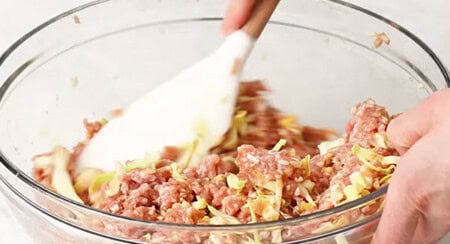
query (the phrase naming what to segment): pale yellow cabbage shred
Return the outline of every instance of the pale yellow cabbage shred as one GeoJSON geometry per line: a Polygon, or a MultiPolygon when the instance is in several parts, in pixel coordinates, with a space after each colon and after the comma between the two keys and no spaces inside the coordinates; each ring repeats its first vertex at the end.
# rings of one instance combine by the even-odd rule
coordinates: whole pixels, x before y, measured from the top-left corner
{"type": "Polygon", "coordinates": [[[246,180],[242,180],[238,178],[235,174],[231,173],[226,177],[227,184],[229,187],[235,190],[240,191],[244,188],[247,181],[246,180]]]}
{"type": "Polygon", "coordinates": [[[356,144],[357,145],[354,145],[352,149],[352,153],[362,162],[369,168],[375,171],[376,171],[388,174],[392,173],[395,168],[395,164],[398,162],[391,159],[394,159],[390,156],[388,160],[384,159],[385,164],[389,163],[390,164],[388,168],[384,168],[380,167],[374,165],[375,162],[379,162],[382,163],[384,157],[378,154],[372,150],[370,149],[363,148],[360,146],[356,144]]]}
{"type": "Polygon", "coordinates": [[[202,210],[207,208],[208,207],[208,203],[207,202],[204,198],[200,197],[197,196],[197,201],[195,201],[192,203],[192,207],[197,210],[202,210]]]}
{"type": "MultiPolygon", "coordinates": [[[[248,237],[248,239],[243,241],[243,243],[250,244],[260,244],[261,242],[261,238],[258,231],[256,230],[257,231],[253,231],[253,238],[248,237]]],[[[248,206],[250,212],[251,218],[250,224],[251,223],[256,223],[257,221],[256,213],[255,213],[252,202],[250,201],[248,201],[246,205],[248,206]]]]}
{"type": "Polygon", "coordinates": [[[345,140],[344,138],[340,138],[335,140],[330,141],[326,141],[322,142],[318,145],[318,150],[319,148],[320,155],[324,155],[330,151],[331,150],[337,147],[341,146],[345,144],[345,140]]]}
{"type": "Polygon", "coordinates": [[[296,128],[297,124],[297,119],[295,115],[289,114],[282,117],[282,118],[278,120],[278,125],[285,129],[292,129],[296,128]]]}
{"type": "Polygon", "coordinates": [[[74,184],[74,189],[75,189],[77,193],[82,193],[88,191],[89,187],[95,178],[100,175],[103,174],[103,171],[99,169],[93,168],[86,168],[82,170],[81,170],[80,174],[76,177],[74,184]]]}
{"type": "Polygon", "coordinates": [[[95,193],[100,190],[101,186],[106,183],[110,182],[114,177],[115,176],[115,172],[114,171],[112,172],[104,173],[96,176],[92,181],[88,189],[89,195],[91,195],[95,193]]]}
{"type": "Polygon", "coordinates": [[[116,163],[116,170],[114,174],[114,176],[108,184],[108,188],[105,192],[106,196],[112,196],[116,195],[119,191],[120,190],[121,178],[124,172],[124,166],[120,163],[116,163]]]}
{"type": "Polygon", "coordinates": [[[155,170],[156,169],[156,165],[159,161],[160,160],[160,156],[158,154],[154,153],[147,153],[143,158],[134,160],[130,162],[125,165],[125,172],[128,172],[134,169],[138,169],[147,168],[155,170]]]}
{"type": "Polygon", "coordinates": [[[377,146],[381,148],[389,148],[390,146],[390,144],[385,133],[375,133],[374,136],[375,141],[377,146]]]}
{"type": "Polygon", "coordinates": [[[186,178],[182,173],[181,169],[179,168],[177,163],[173,163],[169,165],[169,167],[171,171],[172,177],[176,180],[180,182],[185,182],[186,180],[186,178]]]}
{"type": "Polygon", "coordinates": [[[68,172],[67,168],[70,158],[70,152],[66,149],[62,147],[58,147],[54,151],[50,157],[52,162],[54,166],[54,169],[51,183],[56,192],[66,197],[79,203],[85,203],[81,199],[76,193],[70,176],[68,172]]]}
{"type": "Polygon", "coordinates": [[[236,218],[232,216],[226,214],[220,211],[209,205],[207,207],[209,211],[213,216],[210,220],[209,223],[215,225],[228,225],[241,224],[241,222],[236,218]]]}
{"type": "Polygon", "coordinates": [[[283,146],[285,146],[287,142],[285,139],[280,139],[274,146],[272,149],[272,151],[277,152],[281,150],[283,146]]]}
{"type": "Polygon", "coordinates": [[[247,115],[247,111],[243,110],[241,110],[236,112],[232,120],[232,122],[228,137],[226,139],[222,144],[221,147],[225,149],[234,149],[238,144],[239,140],[239,136],[244,134],[246,132],[248,125],[247,115]]]}

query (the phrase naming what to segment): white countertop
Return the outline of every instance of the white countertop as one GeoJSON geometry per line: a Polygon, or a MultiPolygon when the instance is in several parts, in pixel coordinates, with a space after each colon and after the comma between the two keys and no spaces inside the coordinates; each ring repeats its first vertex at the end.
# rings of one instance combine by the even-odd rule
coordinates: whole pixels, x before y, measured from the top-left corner
{"type": "MultiPolygon", "coordinates": [[[[450,17],[449,13],[450,5],[450,1],[444,0],[431,0],[427,1],[419,0],[351,0],[351,2],[367,8],[387,17],[394,20],[417,35],[432,48],[448,67],[450,67],[450,17]]],[[[46,20],[64,11],[87,2],[87,0],[5,0],[0,8],[0,54],[10,45],[28,31],[46,20]]],[[[25,235],[21,228],[11,216],[9,210],[5,204],[4,196],[0,194],[0,229],[2,233],[0,236],[0,243],[33,243],[31,238],[25,235]]],[[[441,243],[450,244],[450,236],[441,243]]]]}

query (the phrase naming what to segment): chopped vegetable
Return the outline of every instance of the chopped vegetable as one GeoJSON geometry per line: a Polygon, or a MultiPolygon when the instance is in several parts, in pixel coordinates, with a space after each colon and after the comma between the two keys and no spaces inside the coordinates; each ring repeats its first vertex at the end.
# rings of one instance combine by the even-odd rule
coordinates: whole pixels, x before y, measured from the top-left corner
{"type": "Polygon", "coordinates": [[[197,201],[193,202],[192,205],[194,209],[201,210],[206,209],[208,205],[207,201],[203,198],[201,197],[197,197],[197,201]]]}
{"type": "Polygon", "coordinates": [[[305,187],[309,192],[313,192],[312,191],[315,185],[315,183],[308,179],[306,180],[305,180],[301,183],[303,187],[305,187]]]}
{"type": "Polygon", "coordinates": [[[284,139],[280,139],[277,143],[272,149],[272,151],[276,152],[280,151],[282,147],[286,145],[287,141],[284,139]]]}
{"type": "Polygon", "coordinates": [[[144,158],[134,160],[126,164],[125,168],[125,172],[128,172],[135,169],[141,169],[145,168],[156,169],[156,165],[160,159],[158,154],[146,154],[144,158]]]}
{"type": "Polygon", "coordinates": [[[296,116],[292,115],[285,115],[278,121],[278,125],[285,129],[290,129],[295,128],[298,124],[297,125],[297,120],[296,116]]]}
{"type": "Polygon", "coordinates": [[[326,141],[319,144],[318,146],[320,154],[320,155],[324,155],[331,150],[337,147],[345,144],[345,140],[344,138],[340,138],[332,141],[326,141]]]}
{"type": "Polygon", "coordinates": [[[83,204],[83,202],[80,198],[76,193],[74,188],[72,184],[71,178],[67,170],[68,163],[70,158],[70,152],[66,149],[62,147],[57,147],[54,152],[50,157],[52,162],[54,166],[54,170],[52,178],[52,186],[56,192],[70,199],[83,204]]]}
{"type": "Polygon", "coordinates": [[[104,126],[108,123],[108,120],[106,118],[102,118],[100,121],[101,125],[104,126]]]}
{"type": "Polygon", "coordinates": [[[115,195],[119,192],[120,188],[120,184],[121,182],[120,180],[124,172],[124,167],[121,163],[117,163],[116,166],[116,170],[114,175],[110,182],[109,180],[108,188],[105,193],[107,197],[108,196],[112,196],[115,195]]]}
{"type": "Polygon", "coordinates": [[[374,136],[376,144],[376,146],[380,147],[381,148],[389,148],[390,146],[390,144],[385,133],[375,133],[374,136]]]}
{"type": "Polygon", "coordinates": [[[274,181],[265,181],[265,182],[258,184],[258,186],[268,190],[274,193],[276,192],[277,183],[274,181]]]}
{"type": "Polygon", "coordinates": [[[185,175],[184,177],[181,173],[181,171],[178,166],[177,163],[173,163],[169,165],[169,166],[171,170],[172,176],[175,180],[182,182],[184,182],[186,180],[185,175]]]}
{"type": "Polygon", "coordinates": [[[362,175],[360,172],[353,172],[349,177],[351,183],[355,188],[358,193],[360,193],[362,190],[370,188],[371,186],[362,175]]]}
{"type": "Polygon", "coordinates": [[[386,156],[381,159],[381,164],[386,165],[393,165],[398,163],[400,159],[400,157],[398,156],[386,156]]]}
{"type": "Polygon", "coordinates": [[[199,144],[199,140],[197,139],[192,142],[182,147],[181,147],[184,151],[184,152],[179,161],[181,166],[182,164],[183,168],[186,168],[193,164],[192,163],[194,156],[195,153],[198,148],[199,144]]]}
{"type": "Polygon", "coordinates": [[[255,216],[251,218],[256,221],[257,220],[256,215],[256,214],[262,217],[262,219],[266,220],[267,221],[274,221],[279,219],[280,213],[279,215],[279,210],[276,209],[276,201],[275,196],[267,195],[260,194],[257,198],[249,201],[249,209],[251,214],[255,214],[255,216]]]}
{"type": "Polygon", "coordinates": [[[382,156],[377,154],[372,150],[363,148],[356,144],[356,145],[353,146],[352,151],[353,154],[358,157],[358,159],[362,162],[369,168],[375,171],[386,173],[390,173],[395,169],[395,165],[391,165],[387,168],[378,167],[373,164],[373,162],[380,162],[384,159],[383,158],[382,156]]]}
{"type": "Polygon", "coordinates": [[[311,172],[311,170],[310,163],[311,159],[310,155],[305,156],[301,161],[301,164],[304,168],[306,172],[306,176],[310,176],[311,172]]]}
{"type": "Polygon", "coordinates": [[[316,208],[316,206],[310,203],[308,203],[304,201],[303,200],[300,204],[300,211],[302,212],[306,211],[310,211],[316,208]]]}
{"type": "Polygon", "coordinates": [[[248,125],[247,116],[247,111],[242,110],[238,111],[237,111],[233,118],[231,127],[227,137],[224,142],[223,141],[221,147],[225,149],[232,149],[236,148],[237,145],[239,140],[239,135],[241,135],[245,134],[248,125]]]}
{"type": "Polygon", "coordinates": [[[280,210],[281,206],[282,199],[283,187],[283,183],[281,179],[277,179],[276,181],[275,196],[275,208],[278,212],[280,210]]]}
{"type": "Polygon", "coordinates": [[[346,198],[346,201],[352,201],[360,198],[361,196],[361,195],[354,185],[349,185],[345,187],[344,187],[343,191],[346,198]]]}
{"type": "Polygon", "coordinates": [[[208,206],[208,209],[211,214],[215,216],[211,218],[209,223],[214,225],[218,225],[237,224],[241,224],[241,222],[236,218],[232,216],[225,214],[211,206],[208,206]]]}
{"type": "Polygon", "coordinates": [[[242,190],[245,186],[246,182],[246,180],[241,180],[234,174],[230,173],[226,178],[227,182],[227,185],[231,188],[238,191],[242,190]]]}
{"type": "Polygon", "coordinates": [[[380,186],[381,185],[388,182],[392,177],[392,174],[387,174],[387,175],[380,179],[379,184],[380,182],[380,186]]]}
{"type": "Polygon", "coordinates": [[[95,178],[99,175],[103,173],[103,171],[99,169],[93,168],[87,168],[81,171],[81,172],[75,180],[74,188],[77,193],[79,194],[88,191],[90,185],[95,178]]]}
{"type": "Polygon", "coordinates": [[[103,184],[111,181],[115,175],[115,174],[114,170],[113,172],[104,173],[96,176],[92,181],[90,185],[88,190],[89,194],[90,195],[100,190],[100,189],[103,184]]]}

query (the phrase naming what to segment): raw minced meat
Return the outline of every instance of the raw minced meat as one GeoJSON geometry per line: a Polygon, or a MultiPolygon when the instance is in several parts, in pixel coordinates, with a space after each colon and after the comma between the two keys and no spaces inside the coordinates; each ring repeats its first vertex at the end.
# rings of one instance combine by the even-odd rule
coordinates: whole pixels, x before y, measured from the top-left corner
{"type": "MultiPolygon", "coordinates": [[[[386,128],[391,119],[386,110],[370,99],[354,106],[344,138],[338,138],[332,130],[299,125],[293,115],[285,114],[271,106],[263,95],[269,90],[259,81],[241,83],[236,109],[231,128],[216,147],[194,167],[183,168],[179,161],[186,149],[173,146],[166,147],[158,157],[149,156],[143,159],[133,160],[119,164],[115,172],[87,171],[76,171],[76,161],[85,145],[106,122],[84,122],[87,130],[87,139],[74,148],[66,166],[77,193],[84,203],[106,212],[138,219],[184,224],[242,224],[286,219],[332,208],[368,194],[387,182],[394,169],[398,159],[397,154],[386,139],[386,128]]],[[[283,235],[287,239],[326,228],[331,223],[347,223],[375,212],[381,207],[378,201],[363,208],[352,210],[341,216],[323,219],[291,230],[289,236],[283,235]]],[[[56,152],[35,156],[34,176],[36,180],[55,191],[52,182],[58,161],[50,157],[56,152]]],[[[115,233],[145,240],[149,236],[123,226],[117,227],[104,223],[105,228],[115,233]]],[[[170,238],[163,232],[154,232],[151,238],[170,238]]]]}

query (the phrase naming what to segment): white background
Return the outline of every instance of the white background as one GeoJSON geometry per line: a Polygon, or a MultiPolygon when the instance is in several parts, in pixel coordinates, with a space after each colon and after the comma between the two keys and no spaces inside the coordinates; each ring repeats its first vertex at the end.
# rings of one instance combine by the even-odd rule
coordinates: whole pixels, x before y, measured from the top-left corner
{"type": "MultiPolygon", "coordinates": [[[[384,16],[394,20],[414,33],[429,45],[445,63],[447,67],[450,67],[450,1],[444,0],[431,0],[427,1],[421,0],[351,0],[349,1],[379,13],[384,16]]],[[[2,0],[0,8],[0,54],[11,44],[31,29],[50,18],[64,11],[87,2],[89,0],[2,0]]],[[[25,233],[11,216],[7,207],[4,202],[4,198],[0,194],[0,243],[32,243],[31,239],[25,233]]],[[[450,243],[450,237],[442,243],[450,243]]]]}

